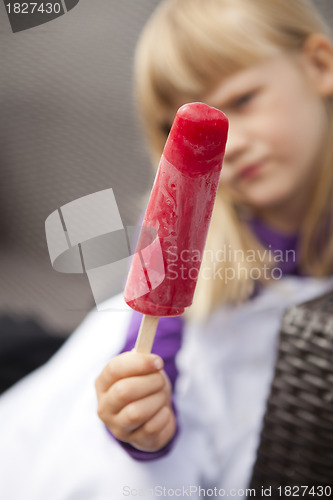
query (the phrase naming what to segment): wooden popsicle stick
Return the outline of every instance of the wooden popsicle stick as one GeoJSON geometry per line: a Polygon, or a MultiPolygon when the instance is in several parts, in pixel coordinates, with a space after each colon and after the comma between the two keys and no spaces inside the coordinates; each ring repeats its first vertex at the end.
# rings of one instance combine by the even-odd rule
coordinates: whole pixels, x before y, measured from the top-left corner
{"type": "Polygon", "coordinates": [[[152,348],[157,327],[158,323],[159,317],[155,316],[144,315],[142,319],[135,346],[134,349],[135,352],[146,353],[150,353],[152,348]]]}

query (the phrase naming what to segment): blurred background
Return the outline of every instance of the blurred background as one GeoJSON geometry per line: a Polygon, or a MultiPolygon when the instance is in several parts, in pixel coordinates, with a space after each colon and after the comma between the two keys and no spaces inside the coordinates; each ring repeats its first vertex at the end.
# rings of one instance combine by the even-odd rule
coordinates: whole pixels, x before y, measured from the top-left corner
{"type": "MultiPolygon", "coordinates": [[[[0,312],[34,317],[48,329],[65,334],[71,332],[94,304],[88,281],[85,275],[61,274],[54,271],[50,263],[45,236],[44,223],[48,215],[62,205],[86,195],[112,186],[124,225],[136,224],[141,200],[152,180],[152,173],[148,156],[143,144],[132,96],[132,68],[134,47],[141,28],[156,4],[156,0],[123,0],[119,2],[107,0],[80,0],[77,6],[65,15],[43,25],[13,34],[7,18],[4,5],[0,4],[1,31],[0,150],[0,312]]],[[[114,292],[120,291],[121,282],[114,282],[114,292]]]]}
{"type": "MultiPolygon", "coordinates": [[[[63,205],[80,197],[111,187],[114,192],[124,225],[135,225],[144,206],[143,197],[150,188],[153,176],[149,158],[137,118],[132,91],[132,69],[135,44],[143,25],[159,1],[155,0],[80,0],[78,4],[66,14],[48,23],[20,32],[12,33],[3,1],[0,5],[1,74],[0,85],[0,353],[0,364],[4,369],[15,371],[11,376],[17,379],[45,360],[77,326],[95,303],[85,274],[61,274],[52,269],[46,244],[44,224],[48,215],[63,205]],[[30,362],[26,341],[30,341],[30,355],[35,358],[30,362]],[[44,353],[40,338],[47,339],[44,353]]],[[[314,0],[329,21],[333,26],[333,0],[314,0]]],[[[122,290],[122,278],[118,277],[111,285],[112,294],[122,290]]]]}

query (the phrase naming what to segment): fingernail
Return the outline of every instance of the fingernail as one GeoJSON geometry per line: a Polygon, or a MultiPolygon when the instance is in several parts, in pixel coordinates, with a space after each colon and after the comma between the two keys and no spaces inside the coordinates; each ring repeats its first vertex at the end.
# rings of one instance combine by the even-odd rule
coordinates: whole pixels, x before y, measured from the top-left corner
{"type": "Polygon", "coordinates": [[[163,368],[163,362],[161,358],[157,357],[154,360],[154,364],[156,368],[157,369],[159,370],[163,368]]]}

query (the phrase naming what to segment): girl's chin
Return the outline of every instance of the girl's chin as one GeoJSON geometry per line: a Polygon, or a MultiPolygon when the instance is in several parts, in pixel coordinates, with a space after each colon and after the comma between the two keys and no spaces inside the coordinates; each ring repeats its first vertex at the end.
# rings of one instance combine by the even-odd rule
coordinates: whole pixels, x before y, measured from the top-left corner
{"type": "Polygon", "coordinates": [[[247,206],[263,210],[268,209],[277,209],[283,207],[290,199],[290,193],[278,191],[271,188],[277,187],[270,184],[270,185],[264,186],[264,185],[253,187],[245,192],[241,192],[228,186],[222,184],[221,189],[229,194],[230,198],[234,200],[237,203],[247,206]]]}
{"type": "Polygon", "coordinates": [[[239,195],[238,199],[251,206],[260,208],[265,209],[281,207],[285,204],[290,197],[290,193],[275,190],[271,187],[258,186],[258,189],[248,190],[243,196],[239,195]]]}

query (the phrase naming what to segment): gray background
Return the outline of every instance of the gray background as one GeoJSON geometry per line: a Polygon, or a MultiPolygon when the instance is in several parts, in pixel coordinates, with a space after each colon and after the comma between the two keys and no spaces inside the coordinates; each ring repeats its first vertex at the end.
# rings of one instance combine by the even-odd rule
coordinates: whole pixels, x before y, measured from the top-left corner
{"type": "MultiPolygon", "coordinates": [[[[39,27],[13,34],[5,11],[4,4],[0,3],[0,224],[0,312],[34,317],[52,331],[65,334],[73,330],[94,304],[86,276],[56,273],[51,267],[45,239],[44,222],[48,215],[62,205],[83,196],[109,187],[113,187],[124,225],[135,225],[143,206],[142,197],[151,184],[152,176],[149,158],[144,147],[132,97],[132,68],[134,47],[142,27],[158,0],[80,0],[79,4],[67,14],[39,27]]],[[[328,19],[332,22],[333,0],[315,0],[328,19]]],[[[122,284],[119,276],[112,285],[114,292],[121,291],[122,284]]]]}
{"type": "MultiPolygon", "coordinates": [[[[44,222],[48,215],[62,205],[83,196],[109,187],[113,188],[124,225],[134,225],[142,208],[142,198],[152,181],[152,173],[148,156],[143,144],[132,97],[132,68],[134,47],[141,28],[156,4],[155,0],[81,0],[73,10],[53,21],[26,31],[12,34],[3,3],[0,3],[1,54],[0,59],[1,82],[0,95],[0,311],[34,316],[52,329],[67,332],[72,330],[94,304],[87,276],[56,273],[51,266],[45,239],[44,222]]],[[[122,288],[118,277],[113,286],[115,293],[122,288]]]]}

